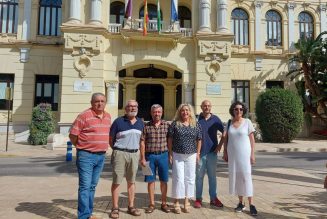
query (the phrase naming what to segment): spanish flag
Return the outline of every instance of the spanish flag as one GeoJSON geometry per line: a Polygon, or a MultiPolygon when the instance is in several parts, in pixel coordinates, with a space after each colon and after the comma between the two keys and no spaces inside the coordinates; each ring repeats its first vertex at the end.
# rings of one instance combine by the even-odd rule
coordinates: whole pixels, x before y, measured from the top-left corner
{"type": "Polygon", "coordinates": [[[143,36],[146,36],[147,34],[147,25],[149,20],[147,6],[147,0],[144,0],[144,11],[143,26],[143,36]]]}

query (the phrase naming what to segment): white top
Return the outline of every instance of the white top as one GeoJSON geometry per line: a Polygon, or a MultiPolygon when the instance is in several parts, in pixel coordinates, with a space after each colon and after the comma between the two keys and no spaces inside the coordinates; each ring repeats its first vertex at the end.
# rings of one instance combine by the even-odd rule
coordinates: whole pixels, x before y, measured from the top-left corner
{"type": "Polygon", "coordinates": [[[231,123],[228,130],[228,143],[227,148],[228,156],[229,178],[229,190],[230,194],[234,195],[252,197],[253,195],[253,189],[251,171],[251,164],[250,160],[251,152],[251,148],[249,135],[255,131],[252,122],[248,119],[244,119],[240,126],[236,129],[231,123]]]}

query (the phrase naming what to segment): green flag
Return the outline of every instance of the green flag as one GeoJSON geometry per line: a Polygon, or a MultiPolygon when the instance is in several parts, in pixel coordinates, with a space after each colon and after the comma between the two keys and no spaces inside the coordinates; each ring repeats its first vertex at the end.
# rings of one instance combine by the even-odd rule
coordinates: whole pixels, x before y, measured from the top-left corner
{"type": "Polygon", "coordinates": [[[159,0],[157,0],[157,29],[159,33],[161,30],[161,17],[160,8],[160,4],[159,0]]]}

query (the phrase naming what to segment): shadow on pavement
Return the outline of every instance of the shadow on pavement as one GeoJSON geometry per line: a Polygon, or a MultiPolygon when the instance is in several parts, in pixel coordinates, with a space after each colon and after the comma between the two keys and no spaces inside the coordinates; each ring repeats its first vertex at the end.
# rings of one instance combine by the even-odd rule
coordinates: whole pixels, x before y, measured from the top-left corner
{"type": "Polygon", "coordinates": [[[293,199],[295,198],[299,201],[296,203],[288,202],[286,199],[284,203],[280,202],[275,202],[275,203],[280,210],[289,212],[290,213],[300,213],[301,215],[305,215],[306,217],[311,219],[316,218],[326,219],[327,217],[327,198],[326,191],[322,191],[324,192],[319,192],[313,193],[310,195],[296,195],[291,198],[293,199]]]}

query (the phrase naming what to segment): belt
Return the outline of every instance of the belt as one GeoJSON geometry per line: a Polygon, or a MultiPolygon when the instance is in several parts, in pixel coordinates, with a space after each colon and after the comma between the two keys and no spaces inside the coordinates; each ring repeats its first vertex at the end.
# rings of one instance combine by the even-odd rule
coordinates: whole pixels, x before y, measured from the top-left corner
{"type": "Polygon", "coordinates": [[[114,147],[113,150],[117,150],[131,153],[135,153],[138,152],[138,149],[130,149],[122,148],[114,147]]]}
{"type": "Polygon", "coordinates": [[[168,152],[166,149],[165,151],[161,151],[149,152],[144,152],[147,154],[152,154],[157,155],[162,154],[168,152]]]}
{"type": "Polygon", "coordinates": [[[100,151],[94,152],[82,149],[77,149],[78,151],[82,151],[93,154],[101,155],[106,153],[106,151],[100,151]]]}

